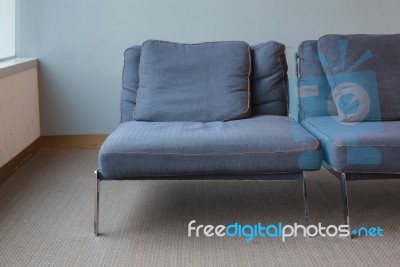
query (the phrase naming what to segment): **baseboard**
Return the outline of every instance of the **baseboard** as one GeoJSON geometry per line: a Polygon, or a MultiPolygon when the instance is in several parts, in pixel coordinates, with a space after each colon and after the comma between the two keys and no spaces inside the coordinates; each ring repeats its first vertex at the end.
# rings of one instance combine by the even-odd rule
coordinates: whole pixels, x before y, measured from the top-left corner
{"type": "Polygon", "coordinates": [[[41,138],[39,137],[27,147],[4,165],[0,168],[0,184],[1,184],[9,177],[14,173],[31,157],[38,151],[40,150],[41,144],[41,138]]]}
{"type": "Polygon", "coordinates": [[[107,137],[107,134],[94,134],[90,135],[73,135],[51,136],[41,136],[41,148],[51,148],[74,149],[98,149],[107,137]]]}
{"type": "Polygon", "coordinates": [[[91,135],[76,135],[54,136],[42,136],[37,139],[3,166],[0,169],[0,185],[9,177],[13,174],[31,157],[42,148],[74,149],[98,149],[104,141],[108,136],[107,134],[95,134],[91,135]]]}

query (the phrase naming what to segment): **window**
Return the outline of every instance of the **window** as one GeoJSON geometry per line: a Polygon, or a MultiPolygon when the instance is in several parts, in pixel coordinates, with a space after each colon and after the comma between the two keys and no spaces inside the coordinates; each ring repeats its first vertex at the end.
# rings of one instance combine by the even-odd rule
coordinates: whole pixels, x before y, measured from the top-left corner
{"type": "Polygon", "coordinates": [[[15,0],[0,0],[0,60],[13,57],[15,56],[15,0]]]}

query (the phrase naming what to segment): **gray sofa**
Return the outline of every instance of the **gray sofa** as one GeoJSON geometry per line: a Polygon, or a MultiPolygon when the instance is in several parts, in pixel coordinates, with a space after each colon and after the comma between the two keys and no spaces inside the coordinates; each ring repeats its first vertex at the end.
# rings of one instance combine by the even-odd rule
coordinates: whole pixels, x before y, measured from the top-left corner
{"type": "Polygon", "coordinates": [[[284,45],[273,41],[250,46],[243,42],[224,42],[193,44],[180,44],[162,41],[151,40],[146,42],[141,46],[132,46],[126,50],[124,59],[123,82],[121,101],[121,124],[107,139],[101,147],[99,154],[99,168],[96,176],[94,232],[97,236],[99,227],[99,202],[100,182],[111,180],[183,179],[254,180],[286,180],[293,179],[302,181],[305,209],[306,225],[308,221],[306,178],[302,172],[320,169],[322,157],[319,142],[288,115],[287,78],[287,68],[284,45]]]}
{"type": "Polygon", "coordinates": [[[318,41],[314,40],[303,42],[299,47],[297,54],[298,91],[299,99],[299,120],[302,126],[315,136],[320,141],[323,151],[323,165],[340,179],[343,203],[344,217],[345,224],[350,225],[348,204],[347,181],[375,179],[389,179],[400,178],[400,89],[400,34],[392,35],[329,35],[321,37],[318,41]]]}

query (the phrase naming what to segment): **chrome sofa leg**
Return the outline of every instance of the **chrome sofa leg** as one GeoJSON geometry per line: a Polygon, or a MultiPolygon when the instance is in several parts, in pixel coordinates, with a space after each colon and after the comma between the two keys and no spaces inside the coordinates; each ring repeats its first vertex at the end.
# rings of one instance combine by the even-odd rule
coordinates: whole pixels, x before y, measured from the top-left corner
{"type": "Polygon", "coordinates": [[[347,183],[346,175],[345,173],[341,173],[341,193],[343,205],[344,224],[348,225],[350,233],[349,237],[351,240],[352,235],[351,232],[349,214],[348,200],[347,183]]]}
{"type": "Polygon", "coordinates": [[[98,171],[95,171],[95,178],[94,183],[95,181],[94,202],[94,235],[97,236],[98,236],[99,232],[99,200],[100,186],[100,182],[99,175],[98,171]]]}
{"type": "Polygon", "coordinates": [[[302,181],[303,185],[303,190],[304,208],[305,222],[305,226],[308,227],[309,225],[309,207],[308,202],[307,185],[307,180],[305,172],[303,172],[303,177],[302,181]]]}

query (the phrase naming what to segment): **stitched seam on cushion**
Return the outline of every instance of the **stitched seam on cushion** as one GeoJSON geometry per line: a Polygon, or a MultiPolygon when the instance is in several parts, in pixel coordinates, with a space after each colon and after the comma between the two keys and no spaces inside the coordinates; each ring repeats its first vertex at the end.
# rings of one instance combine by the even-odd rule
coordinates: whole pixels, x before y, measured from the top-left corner
{"type": "Polygon", "coordinates": [[[233,156],[246,155],[250,155],[254,154],[255,155],[269,154],[286,153],[290,152],[311,151],[317,151],[313,148],[312,147],[308,148],[293,150],[282,151],[266,152],[244,152],[238,153],[218,154],[200,154],[180,153],[163,153],[143,152],[104,152],[103,155],[106,154],[110,155],[111,154],[137,154],[144,155],[142,154],[155,155],[166,155],[187,156],[233,156]]]}
{"type": "Polygon", "coordinates": [[[162,43],[183,45],[194,46],[206,44],[212,44],[229,43],[235,43],[235,42],[247,44],[245,45],[249,46],[247,42],[238,40],[234,41],[213,41],[197,43],[182,43],[169,41],[161,40],[150,39],[143,42],[142,47],[145,43],[150,42],[157,42],[162,43]]]}
{"type": "MultiPolygon", "coordinates": [[[[339,171],[335,169],[335,168],[331,166],[333,170],[335,170],[337,172],[355,174],[396,174],[400,175],[400,172],[379,172],[363,171],[346,171],[348,170],[343,171],[339,171]]],[[[348,168],[350,166],[345,166],[344,169],[348,168]]],[[[375,180],[380,180],[379,178],[375,180]]],[[[378,165],[380,165],[379,163],[378,165]]]]}
{"type": "MultiPolygon", "coordinates": [[[[400,172],[370,172],[354,171],[344,171],[344,173],[359,174],[393,174],[400,175],[400,172]]],[[[379,178],[375,180],[380,180],[379,178]]],[[[339,172],[338,170],[337,172],[339,172]]]]}
{"type": "Polygon", "coordinates": [[[283,66],[278,51],[276,44],[276,42],[273,42],[274,47],[275,51],[277,57],[281,68],[282,74],[283,86],[285,90],[286,104],[287,117],[288,115],[289,117],[289,105],[287,88],[285,79],[285,75],[283,66]]]}
{"type": "Polygon", "coordinates": [[[333,138],[329,136],[324,132],[318,128],[318,127],[311,123],[307,121],[303,121],[313,127],[316,130],[320,132],[325,136],[330,139],[335,146],[340,147],[375,147],[373,146],[380,147],[400,147],[400,145],[384,145],[380,144],[362,145],[341,145],[336,143],[333,138]]]}
{"type": "MultiPolygon", "coordinates": [[[[323,54],[325,58],[328,68],[327,68],[333,80],[334,84],[334,88],[331,87],[331,92],[338,86],[337,82],[334,75],[333,74],[331,67],[323,47],[320,41],[318,41],[318,46],[320,47],[323,54]]],[[[344,104],[341,90],[339,90],[340,100],[340,101],[345,109],[345,116],[346,120],[348,119],[348,115],[347,106],[344,104]]],[[[338,111],[339,113],[339,107],[337,107],[338,111]]]]}
{"type": "MultiPolygon", "coordinates": [[[[334,171],[342,173],[359,174],[399,174],[400,176],[400,172],[379,172],[363,171],[339,171],[334,167],[328,164],[334,171]]],[[[344,169],[347,169],[345,168],[349,166],[347,166],[346,165],[344,169]]],[[[380,180],[379,178],[375,180],[380,180]]]]}
{"type": "MultiPolygon", "coordinates": [[[[252,68],[250,67],[252,66],[251,53],[250,46],[246,43],[247,45],[248,51],[249,67],[248,76],[247,97],[247,108],[244,114],[248,114],[250,110],[251,101],[250,96],[250,81],[252,68]]],[[[245,115],[242,113],[236,115],[223,119],[222,120],[222,121],[226,121],[245,115]]]]}
{"type": "MultiPolygon", "coordinates": [[[[334,171],[342,173],[361,174],[399,174],[400,176],[400,172],[374,172],[368,171],[370,172],[360,171],[340,171],[336,169],[336,168],[325,161],[324,162],[330,166],[328,167],[331,167],[334,171]]],[[[380,180],[379,178],[375,180],[380,180]]],[[[345,166],[344,170],[346,168],[345,166]]]]}
{"type": "MultiPolygon", "coordinates": [[[[190,174],[181,174],[183,173],[175,174],[167,174],[147,175],[139,175],[137,176],[146,177],[159,177],[182,176],[182,177],[187,176],[200,176],[219,175],[227,175],[225,176],[234,175],[264,175],[283,174],[294,174],[303,172],[299,169],[301,171],[285,172],[274,172],[268,173],[270,172],[251,173],[246,173],[248,172],[242,173],[231,173],[233,174],[226,173],[220,172],[222,173],[216,173],[198,174],[194,174],[196,173],[190,174]]],[[[119,178],[116,178],[116,180],[118,179],[131,178],[129,177],[123,177],[119,178]]],[[[134,176],[132,177],[137,177],[135,176],[134,176]]],[[[107,179],[106,179],[104,180],[109,180],[107,179]]]]}
{"type": "MultiPolygon", "coordinates": [[[[399,174],[400,176],[400,172],[375,172],[361,171],[350,171],[342,170],[344,171],[339,171],[334,167],[325,161],[323,161],[336,172],[346,173],[357,174],[357,173],[360,174],[399,174]]],[[[357,165],[361,165],[359,164],[351,164],[352,166],[357,165]]],[[[380,180],[385,178],[379,178],[375,180],[380,180]]],[[[346,167],[350,167],[346,165],[344,169],[346,169],[346,167]]],[[[374,165],[376,165],[375,163],[374,165]]]]}

